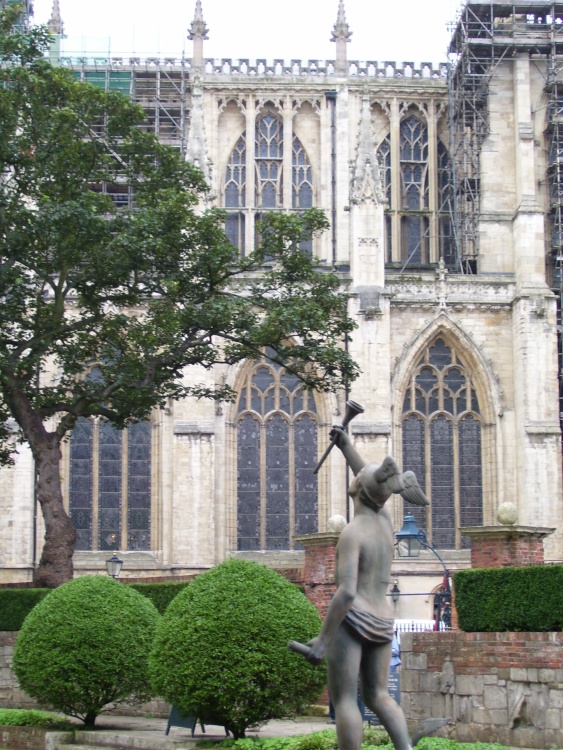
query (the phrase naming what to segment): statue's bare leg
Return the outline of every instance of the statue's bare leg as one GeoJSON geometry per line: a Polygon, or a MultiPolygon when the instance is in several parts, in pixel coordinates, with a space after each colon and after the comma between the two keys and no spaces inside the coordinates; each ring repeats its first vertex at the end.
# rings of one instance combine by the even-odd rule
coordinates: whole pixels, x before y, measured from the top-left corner
{"type": "Polygon", "coordinates": [[[361,679],[363,699],[367,706],[376,714],[387,731],[396,750],[411,750],[411,743],[405,718],[402,709],[388,693],[388,681],[391,656],[391,643],[379,645],[373,644],[365,646],[361,663],[361,679]]]}
{"type": "Polygon", "coordinates": [[[359,750],[361,745],[363,724],[362,718],[357,702],[359,673],[362,653],[362,645],[360,641],[347,631],[346,626],[340,625],[332,641],[327,654],[328,670],[328,683],[330,695],[334,708],[339,750],[359,750]]]}

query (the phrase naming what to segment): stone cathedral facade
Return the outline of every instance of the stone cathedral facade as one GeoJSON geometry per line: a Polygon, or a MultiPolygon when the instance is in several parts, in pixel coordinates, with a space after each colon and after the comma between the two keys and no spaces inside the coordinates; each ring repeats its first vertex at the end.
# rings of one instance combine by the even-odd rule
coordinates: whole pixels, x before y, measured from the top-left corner
{"type": "MultiPolygon", "coordinates": [[[[205,171],[216,204],[226,209],[226,232],[243,255],[257,242],[256,222],[264,212],[322,207],[332,228],[306,249],[338,273],[357,327],[349,350],[363,371],[348,395],[366,409],[350,426],[360,454],[375,461],[392,454],[403,468],[414,470],[432,505],[413,513],[450,570],[469,566],[469,542],[463,527],[495,526],[498,506],[507,501],[517,505],[519,525],[555,529],[546,540],[546,560],[563,561],[563,516],[559,384],[561,369],[559,344],[561,281],[559,159],[558,127],[563,105],[557,89],[563,5],[542,2],[477,4],[470,0],[460,12],[452,40],[453,62],[439,66],[355,61],[343,0],[335,4],[334,61],[206,60],[204,3],[197,0],[189,37],[194,44],[191,59],[74,59],[53,46],[56,63],[70,67],[78,78],[132,96],[147,111],[147,125],[205,171]]],[[[203,571],[231,555],[242,555],[279,568],[300,568],[304,553],[295,536],[326,531],[329,517],[349,514],[346,467],[335,450],[317,476],[311,471],[327,444],[330,425],[342,419],[347,395],[306,394],[292,377],[264,358],[235,367],[219,367],[204,376],[231,385],[239,395],[235,403],[222,405],[188,400],[170,404],[146,422],[120,433],[101,421],[80,422],[66,447],[64,482],[66,499],[79,536],[75,560],[77,574],[104,570],[104,562],[115,550],[124,560],[124,577],[179,576],[203,571]]],[[[1,471],[0,582],[30,581],[42,540],[41,520],[34,503],[32,459],[23,445],[14,468],[1,471]]],[[[431,593],[441,583],[443,568],[430,552],[415,562],[397,558],[393,576],[403,594],[396,606],[396,617],[431,617],[431,593]]],[[[399,497],[390,504],[395,526],[400,529],[406,509],[399,497]]],[[[104,187],[118,203],[130,200],[117,184],[104,187]]],[[[203,373],[186,371],[185,382],[199,382],[203,373]]],[[[61,31],[56,1],[51,29],[61,31]]]]}

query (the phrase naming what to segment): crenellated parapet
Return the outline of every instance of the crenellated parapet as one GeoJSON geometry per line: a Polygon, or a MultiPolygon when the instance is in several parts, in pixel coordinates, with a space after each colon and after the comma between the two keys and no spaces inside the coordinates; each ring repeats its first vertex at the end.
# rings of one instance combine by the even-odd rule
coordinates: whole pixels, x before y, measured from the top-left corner
{"type": "MultiPolygon", "coordinates": [[[[310,77],[329,78],[342,77],[336,70],[336,62],[332,60],[327,61],[315,59],[305,61],[294,59],[287,61],[280,59],[268,60],[264,58],[254,60],[222,58],[220,59],[206,59],[204,70],[206,76],[254,76],[310,77]]],[[[370,78],[415,79],[419,78],[432,79],[447,79],[447,63],[439,64],[424,62],[417,65],[413,62],[371,61],[349,60],[344,78],[370,78]]]]}
{"type": "MultiPolygon", "coordinates": [[[[311,59],[307,61],[259,58],[255,60],[247,58],[205,58],[202,73],[207,78],[224,79],[268,77],[331,79],[343,77],[336,74],[336,61],[311,59]]],[[[347,71],[344,78],[356,80],[364,78],[377,79],[414,80],[419,79],[446,81],[448,64],[425,62],[418,64],[411,62],[373,61],[349,60],[347,64],[347,71]]],[[[129,57],[97,55],[92,53],[85,55],[66,52],[57,62],[64,67],[74,68],[82,66],[115,69],[135,69],[184,68],[189,71],[193,69],[192,59],[180,56],[152,57],[129,57]]]]}

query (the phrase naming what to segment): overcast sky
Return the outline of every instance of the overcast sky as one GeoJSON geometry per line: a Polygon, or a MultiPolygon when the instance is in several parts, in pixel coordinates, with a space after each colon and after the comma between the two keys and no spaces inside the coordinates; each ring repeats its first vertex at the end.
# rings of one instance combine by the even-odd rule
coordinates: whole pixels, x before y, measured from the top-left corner
{"type": "MultiPolygon", "coordinates": [[[[338,0],[281,0],[275,3],[258,0],[202,0],[204,19],[209,29],[209,40],[204,45],[204,56],[211,58],[321,59],[335,59],[335,44],[330,42],[331,32],[337,16],[338,0]]],[[[187,29],[194,16],[195,0],[59,0],[67,39],[66,50],[110,52],[115,55],[123,54],[179,56],[183,50],[191,57],[191,43],[186,40],[187,29]]],[[[348,50],[348,59],[385,61],[442,62],[446,60],[450,28],[461,0],[402,0],[397,4],[380,0],[345,0],[346,17],[353,34],[348,50]]],[[[53,0],[34,0],[35,23],[45,23],[50,17],[53,0]]]]}

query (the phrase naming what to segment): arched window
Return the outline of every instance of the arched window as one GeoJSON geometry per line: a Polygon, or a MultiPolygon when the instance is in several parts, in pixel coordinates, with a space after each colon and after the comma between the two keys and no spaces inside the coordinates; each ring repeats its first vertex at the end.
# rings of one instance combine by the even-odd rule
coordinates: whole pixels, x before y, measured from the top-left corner
{"type": "Polygon", "coordinates": [[[424,113],[412,105],[405,113],[397,128],[392,128],[377,147],[377,152],[387,204],[385,208],[385,231],[386,263],[393,263],[402,268],[414,267],[434,263],[443,258],[447,268],[452,271],[458,270],[455,261],[455,250],[452,219],[453,199],[451,165],[448,151],[443,142],[437,137],[434,150],[430,148],[429,132],[424,113]]]}
{"type": "Polygon", "coordinates": [[[262,356],[247,375],[240,393],[237,411],[237,549],[242,550],[287,550],[295,548],[293,535],[313,533],[318,530],[318,494],[317,477],[313,473],[317,458],[317,412],[313,393],[304,390],[299,380],[280,366],[270,363],[262,356]]]}
{"type": "Polygon", "coordinates": [[[452,549],[468,546],[466,540],[460,537],[457,527],[481,525],[483,521],[482,504],[482,469],[481,440],[482,422],[478,400],[470,372],[456,352],[446,344],[442,338],[438,338],[421,356],[415,368],[404,398],[402,423],[403,467],[414,471],[421,485],[431,501],[430,508],[409,507],[409,512],[413,512],[420,528],[425,528],[432,543],[437,549],[452,549]]]}
{"type": "Polygon", "coordinates": [[[429,262],[429,216],[425,213],[429,207],[428,162],[428,137],[426,125],[417,117],[411,114],[400,123],[400,193],[402,261],[410,265],[429,262]]]}
{"type": "Polygon", "coordinates": [[[106,421],[80,418],[73,429],[70,440],[69,514],[78,534],[76,550],[149,550],[151,545],[151,425],[148,421],[134,424],[124,430],[119,430],[106,421]]]}
{"type": "MultiPolygon", "coordinates": [[[[246,131],[242,133],[229,157],[225,174],[224,205],[227,211],[226,232],[231,242],[244,254],[253,250],[248,245],[250,236],[254,245],[260,240],[254,224],[264,211],[287,210],[303,210],[313,206],[313,187],[311,163],[300,139],[293,133],[285,133],[283,121],[273,104],[267,104],[256,118],[253,149],[246,131]],[[291,152],[291,189],[289,198],[284,189],[284,180],[288,179],[283,170],[284,152],[286,148],[291,152]],[[246,173],[250,160],[254,174],[254,190],[252,196],[246,189],[246,173]]],[[[312,252],[312,242],[302,244],[302,250],[312,252]]]]}

